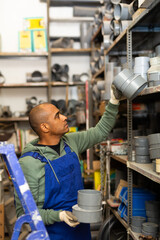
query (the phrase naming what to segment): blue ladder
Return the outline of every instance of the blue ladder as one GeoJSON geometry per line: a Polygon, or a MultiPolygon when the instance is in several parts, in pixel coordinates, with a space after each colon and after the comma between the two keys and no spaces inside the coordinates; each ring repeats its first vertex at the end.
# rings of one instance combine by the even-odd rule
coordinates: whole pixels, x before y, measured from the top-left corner
{"type": "Polygon", "coordinates": [[[14,146],[13,144],[6,144],[6,142],[0,142],[0,153],[2,156],[5,162],[7,167],[13,183],[24,210],[25,214],[19,217],[16,222],[14,228],[11,240],[18,240],[21,228],[24,223],[28,223],[30,225],[32,232],[27,236],[26,240],[50,240],[44,224],[40,215],[37,207],[30,190],[27,182],[25,178],[21,167],[16,156],[14,146]]]}

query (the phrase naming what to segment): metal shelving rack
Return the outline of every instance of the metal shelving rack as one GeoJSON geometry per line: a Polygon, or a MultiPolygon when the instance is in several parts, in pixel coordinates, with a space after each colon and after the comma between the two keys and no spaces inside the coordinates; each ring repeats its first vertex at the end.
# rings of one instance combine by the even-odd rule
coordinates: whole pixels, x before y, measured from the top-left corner
{"type": "MultiPolygon", "coordinates": [[[[77,5],[78,2],[76,1],[54,1],[48,0],[44,2],[48,3],[47,4],[47,27],[48,47],[48,74],[49,78],[48,85],[48,96],[49,100],[51,100],[52,94],[51,90],[53,86],[61,86],[66,87],[66,104],[68,101],[68,93],[69,87],[76,86],[85,86],[85,84],[83,83],[77,82],[79,83],[64,83],[52,82],[51,79],[51,57],[57,55],[76,55],[90,55],[91,53],[91,48],[85,49],[81,49],[65,48],[67,49],[59,48],[51,48],[50,45],[50,41],[52,38],[50,35],[50,23],[55,22],[89,22],[93,21],[93,18],[82,18],[84,17],[78,18],[72,18],[62,19],[64,18],[57,19],[51,18],[50,15],[49,11],[50,7],[60,6],[58,7],[65,6],[67,2],[67,6],[72,6],[77,5]]],[[[80,6],[81,5],[85,5],[85,1],[79,1],[80,6]]],[[[93,4],[94,3],[89,1],[89,3],[93,4]]]]}
{"type": "MultiPolygon", "coordinates": [[[[132,22],[128,28],[118,36],[109,48],[105,52],[106,55],[121,55],[125,55],[125,51],[126,52],[128,68],[132,67],[132,57],[136,50],[136,53],[144,51],[149,51],[159,43],[160,29],[160,21],[158,15],[160,4],[160,0],[150,1],[146,0],[141,7],[146,9],[134,20],[132,22]]],[[[139,164],[132,161],[132,107],[132,102],[127,100],[127,123],[128,145],[128,156],[117,156],[111,155],[111,158],[124,164],[127,166],[128,195],[128,221],[127,223],[121,218],[116,210],[111,209],[111,211],[123,225],[127,231],[127,239],[139,240],[139,234],[132,231],[130,227],[132,212],[132,199],[133,177],[133,171],[138,173],[159,184],[160,182],[160,176],[152,170],[152,164],[139,164]]],[[[160,85],[155,87],[149,87],[143,90],[139,95],[141,97],[148,97],[152,94],[158,94],[160,91],[160,85]]]]}

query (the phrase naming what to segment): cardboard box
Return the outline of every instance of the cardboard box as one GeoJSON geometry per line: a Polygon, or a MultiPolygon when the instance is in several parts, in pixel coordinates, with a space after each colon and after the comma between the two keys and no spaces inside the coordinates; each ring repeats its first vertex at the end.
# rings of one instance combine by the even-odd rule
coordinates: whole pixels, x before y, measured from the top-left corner
{"type": "Polygon", "coordinates": [[[114,195],[115,195],[116,198],[119,199],[119,196],[121,191],[123,187],[128,187],[128,182],[124,180],[121,179],[120,182],[121,183],[119,183],[114,195]]]}
{"type": "Polygon", "coordinates": [[[93,164],[93,170],[95,171],[100,170],[100,161],[96,160],[92,162],[93,164]]]}

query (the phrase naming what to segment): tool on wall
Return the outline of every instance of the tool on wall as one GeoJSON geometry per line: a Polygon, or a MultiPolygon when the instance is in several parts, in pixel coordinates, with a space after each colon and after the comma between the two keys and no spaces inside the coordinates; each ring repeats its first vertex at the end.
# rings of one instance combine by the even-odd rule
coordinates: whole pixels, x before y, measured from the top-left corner
{"type": "Polygon", "coordinates": [[[13,234],[11,240],[17,240],[19,236],[21,228],[24,223],[28,223],[30,225],[31,229],[32,232],[28,235],[27,239],[30,240],[41,239],[45,240],[49,240],[49,237],[41,217],[30,190],[27,182],[25,178],[22,170],[15,153],[14,146],[13,144],[7,144],[4,142],[0,142],[0,154],[2,154],[2,156],[5,162],[13,183],[24,210],[25,214],[18,218],[15,224],[13,234]]]}

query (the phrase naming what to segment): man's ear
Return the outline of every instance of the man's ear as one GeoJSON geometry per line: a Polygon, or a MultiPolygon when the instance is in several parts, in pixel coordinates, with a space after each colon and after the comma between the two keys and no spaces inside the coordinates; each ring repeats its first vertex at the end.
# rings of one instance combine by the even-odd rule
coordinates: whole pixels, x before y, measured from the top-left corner
{"type": "Polygon", "coordinates": [[[49,125],[46,123],[41,123],[40,127],[42,132],[47,133],[49,132],[49,125]]]}

